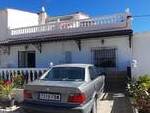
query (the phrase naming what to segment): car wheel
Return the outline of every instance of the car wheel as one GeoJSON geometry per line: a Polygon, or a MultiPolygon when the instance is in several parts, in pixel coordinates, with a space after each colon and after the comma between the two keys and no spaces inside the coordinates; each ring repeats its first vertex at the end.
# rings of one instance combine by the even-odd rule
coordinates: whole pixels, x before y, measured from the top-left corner
{"type": "Polygon", "coordinates": [[[97,113],[97,99],[95,98],[92,109],[91,113],[97,113]]]}

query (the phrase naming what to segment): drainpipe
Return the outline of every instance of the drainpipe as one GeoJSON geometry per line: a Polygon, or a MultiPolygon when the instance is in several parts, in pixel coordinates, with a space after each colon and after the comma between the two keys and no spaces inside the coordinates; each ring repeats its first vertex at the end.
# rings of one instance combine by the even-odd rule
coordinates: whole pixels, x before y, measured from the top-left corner
{"type": "MultiPolygon", "coordinates": [[[[127,68],[127,73],[129,78],[131,79],[133,75],[133,71],[132,73],[133,69],[133,60],[132,62],[133,58],[133,34],[129,34],[129,43],[130,53],[130,57],[129,66],[127,68]]],[[[128,7],[125,11],[127,19],[127,29],[132,29],[132,15],[129,8],[128,7]]]]}

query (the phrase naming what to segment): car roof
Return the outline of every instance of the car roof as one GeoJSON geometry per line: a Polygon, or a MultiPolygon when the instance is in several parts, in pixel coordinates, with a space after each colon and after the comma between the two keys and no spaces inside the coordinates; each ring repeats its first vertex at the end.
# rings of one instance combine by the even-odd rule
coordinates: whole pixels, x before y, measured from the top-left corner
{"type": "Polygon", "coordinates": [[[91,64],[81,64],[78,63],[74,64],[63,64],[52,66],[55,67],[79,67],[86,68],[90,66],[94,66],[91,64]]]}

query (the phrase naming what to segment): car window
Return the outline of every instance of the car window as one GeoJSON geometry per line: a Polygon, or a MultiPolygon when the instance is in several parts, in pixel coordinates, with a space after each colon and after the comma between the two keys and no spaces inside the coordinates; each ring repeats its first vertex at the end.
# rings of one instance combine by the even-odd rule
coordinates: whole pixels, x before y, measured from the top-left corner
{"type": "Polygon", "coordinates": [[[44,78],[44,80],[57,81],[83,81],[85,77],[85,70],[84,68],[76,67],[53,67],[44,78]]]}
{"type": "Polygon", "coordinates": [[[92,80],[93,80],[98,77],[98,74],[96,68],[94,66],[90,66],[89,68],[89,72],[91,79],[92,80]]]}

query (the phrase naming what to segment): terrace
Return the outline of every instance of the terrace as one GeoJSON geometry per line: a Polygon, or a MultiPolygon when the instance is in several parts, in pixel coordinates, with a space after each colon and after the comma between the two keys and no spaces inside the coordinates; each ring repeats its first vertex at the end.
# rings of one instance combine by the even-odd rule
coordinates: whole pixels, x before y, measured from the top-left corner
{"type": "Polygon", "coordinates": [[[130,23],[130,15],[127,13],[121,13],[119,14],[109,15],[97,17],[85,19],[69,21],[59,22],[59,21],[54,23],[50,23],[41,25],[26,27],[18,28],[14,29],[10,29],[9,32],[10,36],[9,37],[10,40],[17,39],[19,40],[29,38],[37,37],[45,35],[54,36],[60,36],[64,34],[67,35],[72,35],[88,33],[102,32],[118,30],[124,30],[131,29],[130,23]]]}

